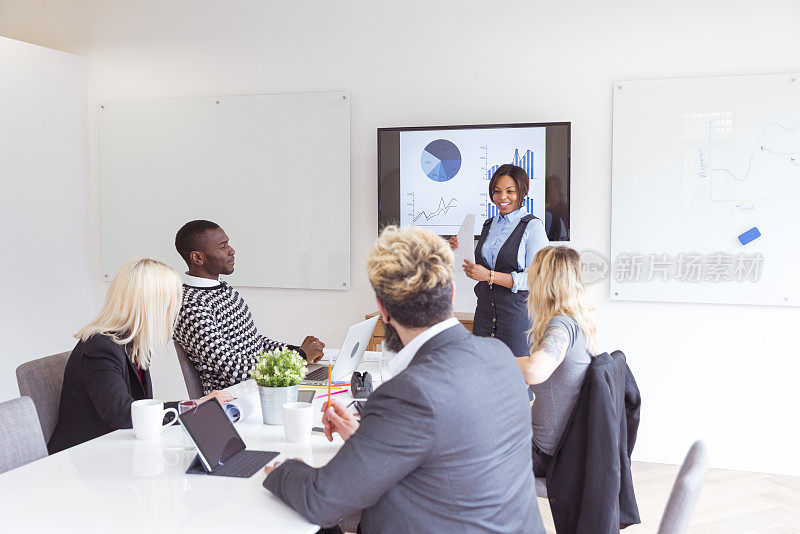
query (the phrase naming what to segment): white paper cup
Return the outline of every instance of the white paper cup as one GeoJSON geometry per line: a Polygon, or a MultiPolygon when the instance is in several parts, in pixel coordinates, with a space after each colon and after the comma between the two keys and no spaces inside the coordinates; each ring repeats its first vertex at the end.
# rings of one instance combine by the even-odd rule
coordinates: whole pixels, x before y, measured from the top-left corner
{"type": "Polygon", "coordinates": [[[131,415],[134,434],[137,439],[146,440],[157,439],[164,428],[177,422],[178,411],[174,408],[164,409],[164,405],[163,401],[152,399],[135,400],[131,406],[131,415]],[[169,412],[173,413],[175,417],[166,425],[162,425],[164,416],[169,412]]]}
{"type": "Polygon", "coordinates": [[[285,403],[282,407],[283,425],[285,434],[288,441],[293,442],[301,442],[309,440],[311,434],[313,413],[312,404],[304,402],[285,403]]]}

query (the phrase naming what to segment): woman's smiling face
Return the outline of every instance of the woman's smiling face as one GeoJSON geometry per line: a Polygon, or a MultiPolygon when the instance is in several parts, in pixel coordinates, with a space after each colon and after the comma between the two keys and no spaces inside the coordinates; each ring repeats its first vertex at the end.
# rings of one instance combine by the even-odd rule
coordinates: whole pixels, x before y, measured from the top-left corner
{"type": "Polygon", "coordinates": [[[516,182],[509,175],[505,175],[498,178],[492,192],[492,201],[497,207],[500,214],[504,216],[518,208],[519,204],[518,194],[516,182]]]}

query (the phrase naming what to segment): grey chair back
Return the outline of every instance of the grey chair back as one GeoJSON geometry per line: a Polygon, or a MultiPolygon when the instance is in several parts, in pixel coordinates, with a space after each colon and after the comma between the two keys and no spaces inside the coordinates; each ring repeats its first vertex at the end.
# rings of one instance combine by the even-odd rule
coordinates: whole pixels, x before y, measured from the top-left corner
{"type": "Polygon", "coordinates": [[[34,403],[30,397],[25,396],[0,403],[0,474],[49,455],[34,403]]]}
{"type": "Polygon", "coordinates": [[[696,441],[690,449],[678,474],[674,484],[659,527],[658,534],[682,534],[687,532],[690,520],[701,490],[704,483],[707,469],[707,458],[706,449],[703,441],[696,441]]]}
{"type": "Polygon", "coordinates": [[[65,368],[71,351],[68,351],[37,359],[21,364],[16,370],[17,379],[20,395],[30,397],[35,405],[44,439],[48,442],[58,421],[60,398],[64,377],[65,368]]]}
{"type": "Polygon", "coordinates": [[[535,489],[537,497],[542,498],[548,498],[546,482],[546,478],[542,477],[535,477],[535,489]]]}
{"type": "Polygon", "coordinates": [[[199,373],[180,344],[176,340],[174,343],[178,359],[190,399],[197,399],[203,396],[203,388],[201,379],[199,373]]]}

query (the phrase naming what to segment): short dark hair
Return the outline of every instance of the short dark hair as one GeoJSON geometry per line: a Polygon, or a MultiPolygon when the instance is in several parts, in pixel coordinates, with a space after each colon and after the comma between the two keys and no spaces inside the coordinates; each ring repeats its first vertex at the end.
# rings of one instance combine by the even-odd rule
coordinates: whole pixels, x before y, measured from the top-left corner
{"type": "Polygon", "coordinates": [[[517,190],[520,207],[529,193],[529,177],[524,169],[518,166],[511,164],[503,164],[493,174],[489,183],[489,200],[491,201],[493,190],[498,180],[503,176],[510,176],[515,183],[517,190]]]}
{"type": "Polygon", "coordinates": [[[206,231],[220,228],[219,224],[206,220],[193,220],[182,226],[175,236],[175,246],[178,252],[187,264],[190,265],[190,255],[192,251],[199,250],[203,244],[203,236],[206,231]]]}

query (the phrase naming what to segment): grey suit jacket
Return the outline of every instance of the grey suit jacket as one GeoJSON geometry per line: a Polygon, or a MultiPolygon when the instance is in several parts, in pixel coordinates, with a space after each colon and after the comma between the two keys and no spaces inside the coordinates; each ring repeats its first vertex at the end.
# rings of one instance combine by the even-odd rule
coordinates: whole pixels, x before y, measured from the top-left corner
{"type": "Polygon", "coordinates": [[[407,368],[375,391],[367,401],[360,427],[326,466],[315,469],[295,460],[286,461],[268,476],[263,485],[310,521],[323,526],[329,526],[362,509],[361,530],[366,534],[396,532],[448,532],[545,533],[536,501],[531,461],[531,423],[526,384],[510,350],[501,341],[473,336],[459,324],[432,337],[419,350],[407,368]]]}

